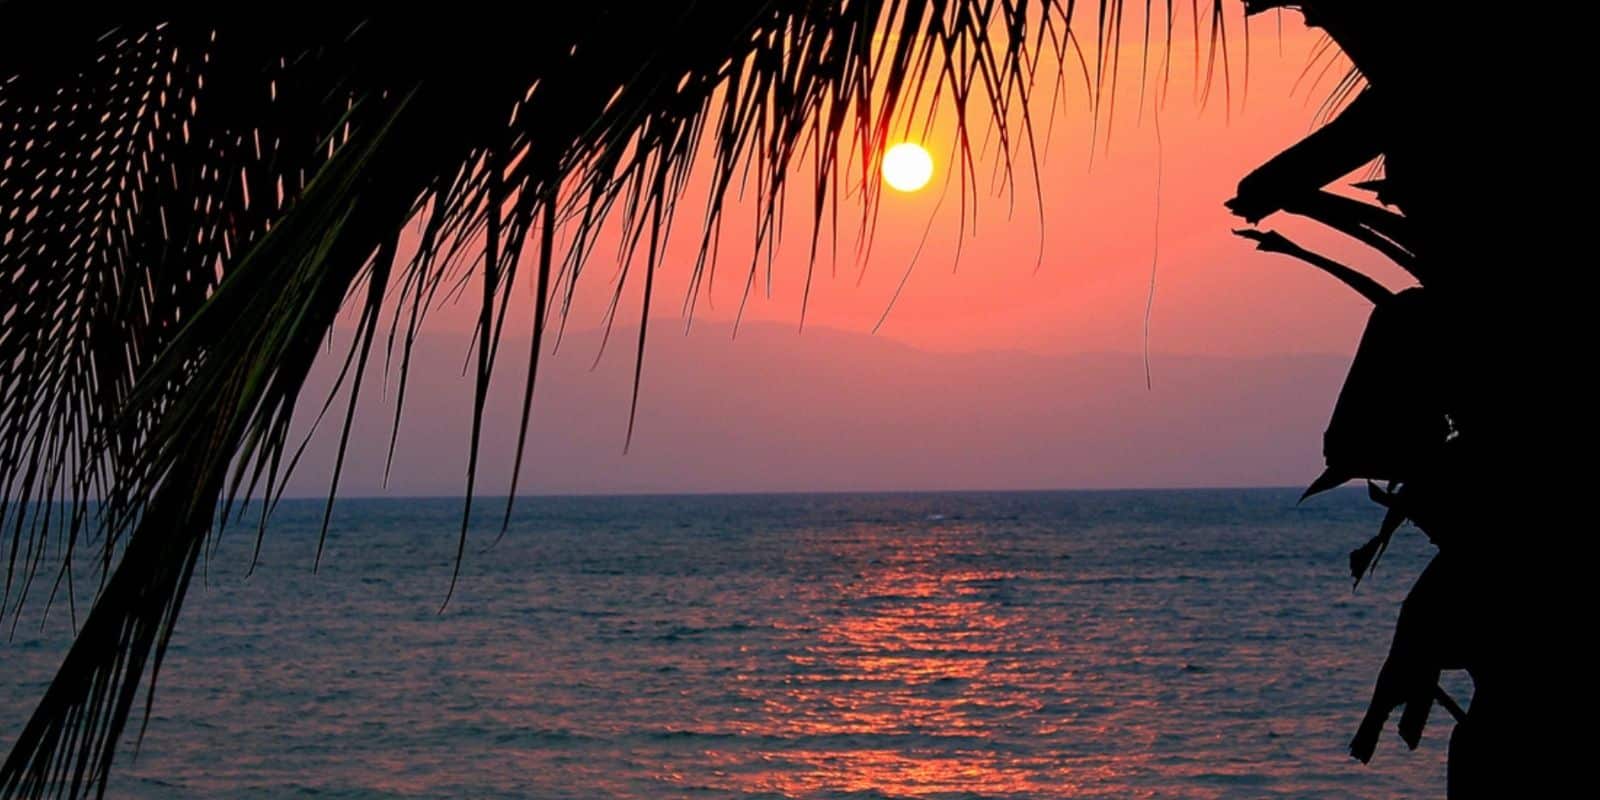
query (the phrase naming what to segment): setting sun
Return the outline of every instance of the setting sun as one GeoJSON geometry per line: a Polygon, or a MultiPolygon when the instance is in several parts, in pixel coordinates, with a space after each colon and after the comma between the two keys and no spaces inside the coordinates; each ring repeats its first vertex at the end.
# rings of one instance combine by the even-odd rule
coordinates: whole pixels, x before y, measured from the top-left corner
{"type": "Polygon", "coordinates": [[[888,149],[883,157],[882,172],[884,179],[892,188],[904,192],[912,192],[922,189],[931,179],[934,168],[932,158],[926,149],[916,143],[903,142],[888,149]]]}

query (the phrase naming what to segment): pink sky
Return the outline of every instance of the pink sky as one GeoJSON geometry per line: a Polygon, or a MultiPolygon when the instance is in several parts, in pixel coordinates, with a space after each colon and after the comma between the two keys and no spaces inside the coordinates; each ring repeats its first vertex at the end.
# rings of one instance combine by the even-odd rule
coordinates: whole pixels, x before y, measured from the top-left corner
{"type": "MultiPolygon", "coordinates": [[[[1233,57],[1233,105],[1226,110],[1220,76],[1205,110],[1192,98],[1196,92],[1183,26],[1158,146],[1154,90],[1140,118],[1137,40],[1126,49],[1110,146],[1103,134],[1090,161],[1091,118],[1081,80],[1070,72],[1041,172],[1045,244],[1026,178],[1010,219],[1005,198],[984,198],[957,265],[959,218],[955,195],[940,204],[937,188],[948,169],[949,125],[937,126],[929,145],[937,173],[928,190],[910,195],[884,191],[873,257],[862,274],[851,257],[834,272],[825,254],[815,268],[806,326],[863,335],[879,321],[925,230],[932,230],[921,257],[878,335],[886,343],[934,353],[1014,351],[1052,357],[1099,353],[1139,354],[1154,248],[1159,244],[1150,346],[1156,392],[1145,394],[1141,371],[1118,368],[1040,406],[1008,388],[1009,406],[990,410],[1011,420],[993,439],[965,437],[963,453],[940,456],[968,467],[941,469],[914,454],[960,417],[951,408],[983,409],[995,387],[875,378],[853,353],[820,353],[861,340],[824,333],[822,340],[788,344],[770,325],[798,326],[809,242],[809,196],[796,191],[769,286],[763,271],[750,298],[744,320],[768,324],[766,334],[732,342],[724,333],[738,306],[747,270],[754,208],[737,202],[729,209],[715,283],[697,303],[695,322],[717,333],[670,345],[677,376],[655,371],[647,353],[640,418],[632,456],[621,455],[633,346],[626,333],[613,338],[600,372],[587,373],[599,337],[577,336],[550,363],[549,407],[565,409],[570,418],[536,420],[545,451],[529,457],[530,491],[691,490],[849,488],[827,464],[876,464],[858,483],[881,488],[1297,484],[1311,476],[1318,463],[1321,423],[1331,405],[1341,361],[1304,376],[1306,408],[1252,425],[1238,414],[1266,415],[1270,409],[1222,400],[1238,389],[1205,382],[1245,381],[1263,390],[1251,395],[1295,402],[1268,370],[1225,365],[1225,360],[1283,355],[1350,354],[1370,308],[1354,294],[1318,271],[1282,257],[1257,253],[1229,232],[1240,225],[1223,207],[1240,177],[1311,130],[1320,104],[1344,70],[1340,64],[1315,85],[1320,65],[1295,88],[1319,37],[1286,14],[1281,40],[1270,17],[1253,22],[1248,96],[1243,93],[1242,40],[1236,36],[1233,57]],[[735,382],[753,380],[748,369],[719,371],[714,364],[834,360],[855,365],[849,374],[811,375],[810,383],[846,381],[850,389],[814,396],[804,382],[761,396],[766,408],[723,407],[725,398],[757,396],[735,382]],[[896,435],[861,438],[858,453],[847,438],[804,454],[809,471],[774,472],[823,433],[797,442],[785,420],[876,418],[896,435]],[[1138,419],[1231,431],[1231,441],[1174,448],[1123,424],[1138,419]],[[1040,446],[1062,459],[1118,464],[1097,474],[1093,467],[1031,466],[1016,454],[1040,446]],[[1220,360],[1210,366],[1163,371],[1176,353],[1220,360]],[[723,465],[690,480],[675,465],[686,459],[723,465]],[[1125,436],[1092,443],[1084,438],[1089,428],[1126,430],[1125,436]],[[588,477],[563,476],[559,464],[581,462],[588,477]],[[1095,408],[1094,414],[1049,414],[1049,406],[1095,408]],[[900,442],[907,459],[871,460],[900,442]],[[606,427],[602,437],[564,434],[574,428],[606,427]],[[714,365],[696,372],[685,389],[684,363],[714,365]],[[699,434],[688,439],[665,434],[692,426],[699,434]],[[1158,169],[1160,170],[1160,238],[1156,237],[1158,169]],[[686,421],[684,414],[704,408],[706,418],[686,421]],[[773,480],[746,480],[750,475],[787,475],[773,480]],[[907,396],[908,387],[939,397],[907,396]]],[[[439,415],[468,414],[469,383],[452,369],[413,373],[411,417],[404,431],[397,461],[402,493],[457,493],[465,459],[427,445],[429,464],[407,471],[404,432],[438,428],[439,415]]],[[[652,347],[677,333],[698,235],[698,202],[692,188],[657,282],[652,347]]],[[[590,331],[600,325],[616,272],[615,235],[600,244],[578,291],[569,331],[590,331]]],[[[1403,273],[1362,249],[1292,220],[1270,219],[1267,225],[1394,285],[1404,285],[1403,273]]],[[[464,341],[475,320],[475,294],[434,314],[427,329],[438,341],[464,341]]],[[[518,345],[498,378],[490,415],[510,416],[514,424],[520,382],[518,345]]],[[[640,271],[626,287],[619,326],[636,330],[640,271]]],[[[525,337],[532,300],[513,309],[507,335],[525,337]]],[[[993,381],[1028,381],[1027,370],[988,373],[993,381]]],[[[381,435],[353,450],[370,462],[381,435]]],[[[375,399],[371,416],[386,421],[392,408],[375,399]]],[[[377,483],[356,481],[353,493],[373,494],[377,483]]],[[[491,424],[499,439],[512,435],[513,424],[491,424]]]]}
{"type": "MultiPolygon", "coordinates": [[[[1115,118],[1102,111],[1099,142],[1091,159],[1092,114],[1078,74],[1069,72],[1041,171],[1045,235],[1042,262],[1032,184],[1024,174],[1014,215],[1003,197],[981,197],[975,233],[970,232],[956,263],[960,202],[955,189],[939,204],[954,135],[944,123],[927,142],[938,169],[928,189],[915,194],[884,191],[876,242],[863,278],[850,254],[855,230],[846,229],[836,276],[826,255],[817,265],[806,322],[848,331],[870,331],[882,315],[932,217],[932,233],[880,335],[933,351],[1016,349],[1047,353],[1140,351],[1153,249],[1160,243],[1150,349],[1157,351],[1220,355],[1349,351],[1358,335],[1368,309],[1354,294],[1302,264],[1254,251],[1229,231],[1241,223],[1222,208],[1241,176],[1308,132],[1344,66],[1301,78],[1319,35],[1286,14],[1281,40],[1271,17],[1252,22],[1249,95],[1243,96],[1242,37],[1232,38],[1233,105],[1226,114],[1220,75],[1204,110],[1193,98],[1195,85],[1186,27],[1178,29],[1169,99],[1159,114],[1161,145],[1158,149],[1154,85],[1140,117],[1137,40],[1127,44],[1115,118]],[[1155,231],[1159,164],[1160,231],[1155,231]]],[[[744,318],[798,324],[809,240],[809,187],[804,176],[790,200],[787,228],[769,286],[762,271],[744,318]]],[[[731,320],[739,304],[750,250],[754,205],[735,202],[728,212],[716,281],[697,303],[695,319],[731,320]]],[[[679,318],[698,239],[699,199],[692,188],[658,280],[654,319],[679,318]]],[[[615,235],[605,238],[589,267],[569,329],[599,326],[615,269],[615,235]]],[[[1403,282],[1403,274],[1363,250],[1293,220],[1273,219],[1270,225],[1390,282],[1403,282]]],[[[432,323],[444,330],[467,330],[474,322],[470,302],[437,313],[432,323]]],[[[640,270],[634,270],[622,315],[635,321],[640,270]]],[[[979,163],[980,175],[995,168],[992,156],[979,163]]],[[[1036,96],[1047,96],[1048,75],[1036,96]]]]}

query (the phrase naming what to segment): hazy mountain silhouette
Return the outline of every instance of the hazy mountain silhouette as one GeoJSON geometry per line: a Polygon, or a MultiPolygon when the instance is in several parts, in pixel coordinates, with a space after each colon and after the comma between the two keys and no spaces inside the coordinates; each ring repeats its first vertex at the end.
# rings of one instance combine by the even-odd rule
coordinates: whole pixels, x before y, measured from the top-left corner
{"type": "MultiPolygon", "coordinates": [[[[921,351],[886,338],[829,329],[754,323],[743,325],[733,341],[727,324],[697,323],[688,337],[677,324],[663,323],[651,333],[632,447],[624,454],[635,330],[613,330],[610,348],[592,372],[600,331],[570,332],[541,370],[521,491],[530,493],[1214,486],[1301,484],[1321,466],[1304,442],[1318,441],[1349,359],[1339,355],[1290,355],[1256,358],[1154,355],[1152,388],[1147,390],[1142,359],[1136,354],[1039,355],[993,351],[958,354],[921,351]]],[[[464,482],[472,381],[462,375],[470,344],[467,335],[434,334],[417,342],[394,465],[387,490],[381,480],[393,413],[394,382],[385,390],[377,370],[364,387],[340,491],[342,495],[460,495],[464,482]]],[[[485,425],[482,492],[501,494],[508,483],[521,395],[522,365],[508,363],[497,379],[485,425]]],[[[310,446],[289,492],[316,496],[326,492],[338,437],[324,432],[310,446]]],[[[312,380],[313,397],[325,395],[336,359],[327,359],[312,380]]],[[[507,339],[503,352],[524,354],[527,342],[507,339]]]]}

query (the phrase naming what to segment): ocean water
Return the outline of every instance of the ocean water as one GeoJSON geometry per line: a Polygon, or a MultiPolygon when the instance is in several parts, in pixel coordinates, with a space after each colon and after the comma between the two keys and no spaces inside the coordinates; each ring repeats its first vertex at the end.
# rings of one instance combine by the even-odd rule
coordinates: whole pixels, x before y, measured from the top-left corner
{"type": "MultiPolygon", "coordinates": [[[[136,759],[126,746],[108,792],[115,798],[1250,798],[1441,797],[1449,718],[1437,708],[1421,749],[1409,753],[1390,728],[1371,767],[1344,754],[1385,651],[1400,597],[1431,551],[1420,535],[1404,530],[1374,578],[1352,594],[1345,555],[1369,535],[1379,512],[1353,491],[1296,506],[1292,490],[1232,491],[531,498],[519,502],[508,534],[491,548],[499,505],[473,533],[455,595],[443,613],[461,508],[458,499],[341,501],[319,572],[312,571],[321,503],[288,501],[276,516],[254,576],[244,577],[255,536],[249,527],[227,531],[191,593],[162,674],[153,718],[136,759]]],[[[71,622],[59,604],[45,626],[22,625],[0,649],[0,747],[8,747],[62,654],[71,622]]]]}

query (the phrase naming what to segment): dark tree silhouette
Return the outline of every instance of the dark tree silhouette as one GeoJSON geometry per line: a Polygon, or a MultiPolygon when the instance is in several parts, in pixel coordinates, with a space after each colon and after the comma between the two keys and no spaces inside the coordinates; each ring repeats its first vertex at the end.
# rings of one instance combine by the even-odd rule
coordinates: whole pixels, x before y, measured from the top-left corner
{"type": "Polygon", "coordinates": [[[1530,466],[1538,473],[1543,497],[1564,480],[1549,458],[1552,441],[1579,436],[1554,377],[1574,341],[1559,329],[1570,300],[1549,297],[1553,266],[1569,258],[1558,227],[1530,225],[1532,218],[1560,219],[1564,209],[1545,187],[1579,150],[1562,145],[1569,135],[1545,115],[1570,79],[1565,38],[1549,22],[1506,10],[1496,15],[1436,4],[1358,0],[1294,3],[1246,0],[1248,14],[1294,5],[1350,57],[1366,85],[1337,118],[1244,178],[1228,207],[1252,223],[1278,211],[1306,216],[1375,247],[1411,273],[1421,286],[1392,295],[1359,275],[1273,235],[1243,231],[1265,249],[1295,255],[1337,275],[1376,304],[1324,440],[1327,469],[1308,493],[1365,477],[1374,500],[1388,509],[1377,536],[1351,554],[1350,571],[1357,582],[1374,567],[1401,522],[1412,521],[1440,550],[1405,600],[1389,654],[1350,752],[1364,762],[1372,757],[1385,719],[1400,705],[1399,735],[1415,748],[1436,697],[1462,718],[1450,739],[1450,797],[1537,796],[1573,771],[1577,757],[1555,732],[1570,705],[1572,649],[1571,565],[1549,557],[1533,536],[1562,522],[1547,504],[1503,487],[1503,474],[1530,466]],[[1321,187],[1377,157],[1382,159],[1383,178],[1361,185],[1400,213],[1330,195],[1321,187]],[[1444,669],[1467,669],[1475,685],[1469,711],[1462,712],[1437,687],[1444,669]],[[1509,108],[1491,108],[1495,91],[1515,98],[1509,108]]]}
{"type": "MultiPolygon", "coordinates": [[[[232,10],[163,3],[119,4],[0,0],[0,477],[6,584],[0,614],[16,614],[30,593],[71,593],[75,549],[92,546],[100,557],[99,594],[64,662],[0,770],[0,796],[99,794],[143,685],[152,689],[187,587],[211,535],[248,512],[260,531],[297,454],[287,430],[308,371],[342,305],[357,305],[360,335],[344,361],[344,432],[382,327],[403,388],[411,344],[432,302],[469,272],[481,280],[472,456],[512,286],[525,268],[537,290],[531,368],[550,320],[560,317],[603,220],[619,220],[632,279],[643,283],[646,314],[661,250],[696,155],[708,157],[713,191],[699,218],[701,271],[712,269],[725,199],[751,182],[758,207],[757,250],[777,236],[783,199],[803,166],[813,252],[837,234],[844,191],[860,191],[860,223],[869,230],[875,204],[874,161],[897,119],[954,107],[964,161],[973,135],[991,128],[1011,170],[1033,170],[1030,96],[1035,70],[1082,67],[1093,89],[1115,84],[1124,3],[1094,3],[1094,43],[1070,30],[1076,3],[974,0],[698,2],[420,5],[294,2],[232,10]],[[401,229],[421,219],[418,251],[402,258],[401,229]]],[[[1574,254],[1571,222],[1546,184],[1569,174],[1580,147],[1552,115],[1576,81],[1558,27],[1520,11],[1376,0],[1246,1],[1248,14],[1292,7],[1326,31],[1356,66],[1334,99],[1339,116],[1244,179],[1229,207],[1252,223],[1280,212],[1307,216],[1372,246],[1409,270],[1421,286],[1397,293],[1275,234],[1245,231],[1264,248],[1302,258],[1360,290],[1376,307],[1326,437],[1327,472],[1313,490],[1364,477],[1388,512],[1377,538],[1351,555],[1356,580],[1372,567],[1403,520],[1415,522],[1441,549],[1408,598],[1353,753],[1368,759],[1387,716],[1401,705],[1400,736],[1414,746],[1438,692],[1440,670],[1467,668],[1476,691],[1452,739],[1451,796],[1500,796],[1513,783],[1525,790],[1567,758],[1546,737],[1578,685],[1560,675],[1563,575],[1539,548],[1507,537],[1558,525],[1553,498],[1581,496],[1547,459],[1553,442],[1577,440],[1585,427],[1555,369],[1575,347],[1556,327],[1573,314],[1576,294],[1553,290],[1574,254]],[[1324,192],[1325,185],[1382,158],[1375,206],[1324,192]],[[1502,488],[1500,475],[1533,466],[1540,498],[1502,488]]],[[[1228,8],[1145,3],[1144,44],[1182,12],[1226,48],[1228,8]]],[[[963,198],[977,190],[976,175],[960,171],[963,198]]],[[[530,370],[521,419],[531,413],[534,368],[530,370]]]]}

